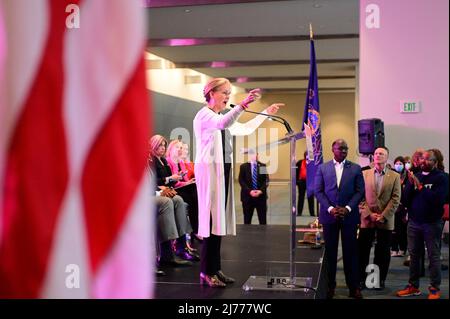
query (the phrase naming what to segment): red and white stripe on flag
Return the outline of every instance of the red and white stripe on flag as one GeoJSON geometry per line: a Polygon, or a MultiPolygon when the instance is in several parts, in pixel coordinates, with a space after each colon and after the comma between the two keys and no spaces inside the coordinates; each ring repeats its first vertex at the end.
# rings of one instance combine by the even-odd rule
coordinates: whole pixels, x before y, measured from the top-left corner
{"type": "Polygon", "coordinates": [[[0,77],[0,155],[0,298],[152,298],[152,282],[154,258],[153,226],[148,178],[145,170],[150,117],[143,59],[145,40],[144,13],[139,1],[121,0],[13,0],[0,3],[0,14],[3,18],[4,38],[0,30],[0,77]],[[79,5],[80,28],[68,28],[65,21],[73,11],[65,12],[69,4],[79,5]],[[2,65],[2,50],[6,59],[2,65]]]}

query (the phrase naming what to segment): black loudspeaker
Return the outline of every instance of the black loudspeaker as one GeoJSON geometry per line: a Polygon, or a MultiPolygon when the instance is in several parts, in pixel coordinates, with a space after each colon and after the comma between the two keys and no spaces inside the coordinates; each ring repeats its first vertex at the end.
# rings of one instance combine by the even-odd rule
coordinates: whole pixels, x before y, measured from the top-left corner
{"type": "Polygon", "coordinates": [[[380,147],[384,147],[385,145],[384,124],[382,120],[375,118],[371,119],[363,119],[358,121],[359,150],[359,154],[360,153],[364,155],[369,155],[373,154],[376,149],[380,147]]]}

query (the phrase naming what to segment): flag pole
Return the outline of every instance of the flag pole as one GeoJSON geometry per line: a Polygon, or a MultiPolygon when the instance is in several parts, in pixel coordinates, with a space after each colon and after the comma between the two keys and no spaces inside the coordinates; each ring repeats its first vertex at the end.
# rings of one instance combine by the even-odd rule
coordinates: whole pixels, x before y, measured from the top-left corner
{"type": "Polygon", "coordinates": [[[313,40],[313,32],[312,25],[310,22],[309,26],[310,32],[310,40],[313,40]]]}

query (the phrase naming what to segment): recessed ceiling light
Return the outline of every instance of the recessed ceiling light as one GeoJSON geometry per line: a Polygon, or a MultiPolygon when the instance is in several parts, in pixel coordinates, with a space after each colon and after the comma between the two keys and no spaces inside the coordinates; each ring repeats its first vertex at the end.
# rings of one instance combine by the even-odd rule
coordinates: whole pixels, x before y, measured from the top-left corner
{"type": "Polygon", "coordinates": [[[187,13],[191,13],[191,10],[189,9],[185,9],[184,12],[187,13]]]}
{"type": "Polygon", "coordinates": [[[314,4],[313,7],[316,8],[320,8],[323,6],[320,4],[314,4]]]}

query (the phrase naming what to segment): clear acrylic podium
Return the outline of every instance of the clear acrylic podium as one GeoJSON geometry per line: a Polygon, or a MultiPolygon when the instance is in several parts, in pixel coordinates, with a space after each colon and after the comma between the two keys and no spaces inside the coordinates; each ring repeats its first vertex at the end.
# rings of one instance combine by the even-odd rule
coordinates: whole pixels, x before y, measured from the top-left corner
{"type": "Polygon", "coordinates": [[[296,194],[296,142],[306,136],[302,131],[298,133],[292,133],[288,134],[283,138],[279,140],[262,146],[258,146],[258,150],[261,151],[274,148],[284,144],[290,143],[290,189],[291,187],[290,198],[291,205],[290,214],[291,217],[290,222],[290,254],[289,277],[265,275],[251,275],[242,287],[244,291],[260,290],[283,291],[303,291],[307,292],[315,289],[312,286],[312,277],[296,277],[295,261],[296,243],[296,215],[297,217],[296,194]]]}

